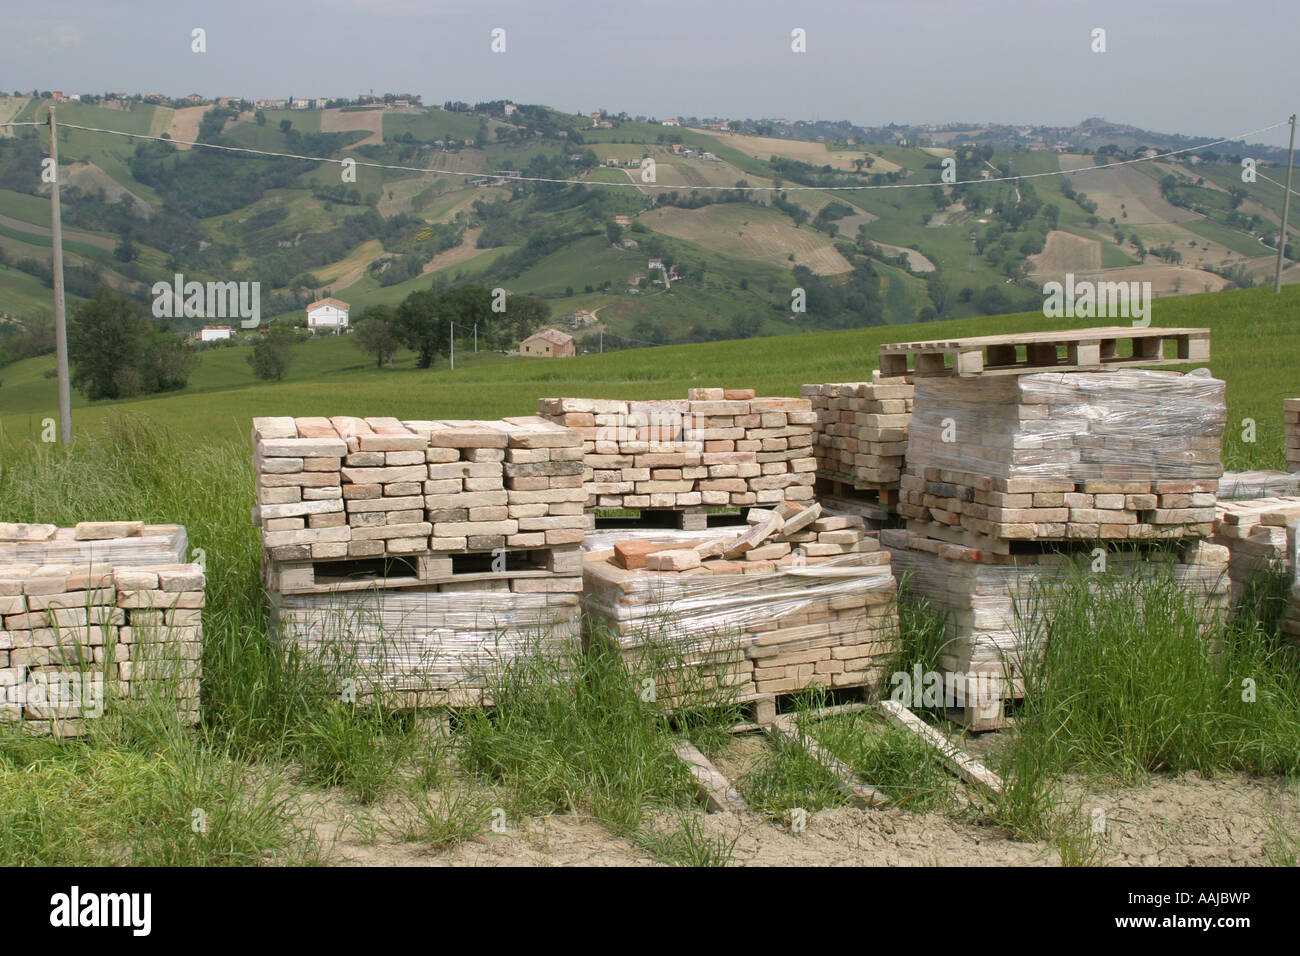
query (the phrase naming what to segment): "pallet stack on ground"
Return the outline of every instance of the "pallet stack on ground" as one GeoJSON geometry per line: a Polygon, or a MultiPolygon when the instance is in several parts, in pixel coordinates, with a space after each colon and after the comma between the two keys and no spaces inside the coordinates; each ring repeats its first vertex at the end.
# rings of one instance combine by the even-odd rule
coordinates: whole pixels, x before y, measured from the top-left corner
{"type": "Polygon", "coordinates": [[[1228,548],[1231,555],[1229,569],[1234,600],[1240,598],[1247,585],[1262,573],[1274,568],[1292,572],[1288,543],[1289,527],[1300,521],[1300,497],[1268,497],[1241,501],[1221,501],[1217,507],[1218,522],[1213,541],[1228,548]]]}
{"type": "MultiPolygon", "coordinates": [[[[906,581],[909,595],[926,599],[935,612],[944,615],[947,641],[940,662],[946,674],[957,675],[961,698],[949,702],[952,716],[974,732],[1006,727],[1008,703],[1024,695],[1025,655],[1037,651],[1026,625],[1031,613],[1050,599],[1054,589],[1080,574],[1090,574],[1096,558],[1092,542],[1073,546],[1061,542],[1056,549],[1007,555],[931,539],[915,532],[899,529],[880,531],[881,543],[890,551],[896,573],[906,581]]],[[[1199,540],[1175,543],[1113,543],[1105,555],[1107,572],[1124,578],[1167,573],[1192,597],[1207,624],[1223,622],[1229,608],[1228,549],[1199,540]]]]}
{"type": "Polygon", "coordinates": [[[87,722],[100,719],[122,704],[164,698],[174,703],[182,723],[197,723],[205,579],[201,566],[185,563],[186,531],[178,526],[148,526],[140,522],[85,522],[67,530],[40,524],[0,524],[0,721],[18,722],[24,732],[65,737],[81,736],[88,731],[87,722]]]}
{"type": "Polygon", "coordinates": [[[1250,500],[1264,498],[1300,496],[1300,472],[1295,473],[1263,470],[1241,472],[1224,472],[1220,479],[1218,497],[1221,502],[1227,500],[1250,500]]]}
{"type": "Polygon", "coordinates": [[[753,389],[690,388],[687,400],[635,401],[571,398],[540,398],[539,415],[576,431],[582,436],[586,510],[674,511],[683,531],[706,528],[708,508],[771,507],[787,501],[812,501],[815,465],[812,449],[814,414],[806,399],[756,397],[753,389]]]}
{"type": "Polygon", "coordinates": [[[817,420],[814,443],[818,479],[827,484],[827,490],[841,497],[856,497],[855,492],[866,491],[884,508],[897,504],[896,490],[904,468],[908,429],[912,417],[913,384],[904,378],[880,378],[878,374],[871,382],[810,384],[802,385],[801,394],[811,401],[817,420]]]}
{"type": "Polygon", "coordinates": [[[571,429],[534,417],[486,421],[398,421],[392,418],[257,418],[252,428],[259,504],[253,515],[262,532],[264,576],[282,633],[319,657],[340,660],[361,693],[382,692],[414,705],[481,701],[487,663],[498,664],[534,646],[562,647],[576,640],[584,529],[581,438],[571,429]]]}
{"type": "Polygon", "coordinates": [[[934,526],[937,537],[947,531],[1007,540],[1202,538],[1212,532],[1221,466],[1220,453],[1226,416],[1223,381],[1207,377],[1136,369],[1101,373],[1037,373],[1013,377],[919,378],[899,510],[913,522],[934,526]]]}
{"type": "Polygon", "coordinates": [[[881,346],[881,368],[913,378],[915,390],[898,511],[907,518],[907,530],[880,532],[898,567],[913,571],[921,592],[952,614],[945,665],[1007,696],[953,714],[976,729],[993,729],[1005,722],[1006,702],[1023,694],[1023,661],[1008,655],[1006,613],[1016,589],[1061,572],[1061,552],[1112,549],[1137,572],[1173,551],[1176,574],[1197,582],[1207,608],[1217,609],[1228,596],[1226,549],[1202,543],[1214,530],[1225,416],[1224,383],[1201,371],[1185,374],[1128,367],[1208,360],[1208,330],[1104,328],[881,346]],[[1164,342],[1177,343],[1166,358],[1164,342]]]}
{"type": "Polygon", "coordinates": [[[1284,437],[1287,468],[1289,472],[1300,472],[1300,398],[1284,399],[1284,437]]]}
{"type": "Polygon", "coordinates": [[[771,698],[819,684],[828,688],[863,688],[876,692],[898,644],[896,585],[887,555],[856,516],[822,517],[819,508],[789,504],[776,511],[753,510],[749,529],[743,536],[727,530],[620,538],[612,531],[600,543],[614,546],[588,552],[584,561],[584,610],[618,643],[635,678],[653,678],[657,700],[672,708],[771,698]]]}

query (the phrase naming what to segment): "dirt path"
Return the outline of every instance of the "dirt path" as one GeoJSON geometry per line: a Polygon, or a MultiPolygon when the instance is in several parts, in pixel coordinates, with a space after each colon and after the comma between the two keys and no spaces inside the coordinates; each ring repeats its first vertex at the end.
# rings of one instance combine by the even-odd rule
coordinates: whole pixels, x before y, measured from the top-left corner
{"type": "Polygon", "coordinates": [[[437,254],[427,262],[420,272],[422,276],[438,270],[467,261],[487,250],[477,248],[476,243],[478,236],[482,232],[481,228],[466,229],[461,243],[457,246],[437,254]]]}
{"type": "MultiPolygon", "coordinates": [[[[1104,821],[1098,862],[1108,865],[1217,866],[1267,865],[1279,826],[1294,833],[1300,817],[1300,792],[1294,784],[1278,778],[1225,777],[1210,779],[1191,774],[1157,777],[1141,787],[1094,790],[1077,786],[1071,797],[1083,819],[1104,821]]],[[[1001,829],[979,819],[964,820],[936,813],[914,814],[894,809],[837,808],[809,814],[804,833],[757,815],[690,813],[712,840],[732,845],[732,862],[737,865],[780,866],[891,866],[1060,865],[1060,851],[1052,844],[1011,840],[1001,829]]],[[[505,832],[484,831],[447,850],[401,839],[401,806],[393,801],[368,810],[351,804],[332,792],[313,796],[306,815],[320,838],[331,845],[333,862],[344,865],[557,866],[654,865],[647,851],[588,817],[563,814],[505,821],[505,832]]],[[[665,815],[651,824],[670,831],[680,825],[677,816],[665,815]]]]}

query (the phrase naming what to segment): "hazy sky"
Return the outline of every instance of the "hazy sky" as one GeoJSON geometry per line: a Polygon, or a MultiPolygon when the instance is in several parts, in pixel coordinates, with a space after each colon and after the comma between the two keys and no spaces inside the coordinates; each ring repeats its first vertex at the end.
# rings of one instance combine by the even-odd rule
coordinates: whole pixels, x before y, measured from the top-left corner
{"type": "MultiPolygon", "coordinates": [[[[1300,103],[1296,46],[1300,39],[1300,4],[1294,0],[1226,3],[1195,0],[890,0],[886,2],[653,2],[549,0],[336,0],[191,3],[148,0],[49,0],[7,13],[0,43],[0,88],[146,92],[263,97],[354,95],[362,90],[419,92],[427,103],[507,99],[584,112],[600,108],[632,114],[845,119],[858,123],[977,121],[1069,125],[1097,115],[1159,131],[1219,137],[1256,129],[1286,118],[1300,103]],[[191,30],[207,31],[207,53],[191,53],[191,30]],[[791,52],[791,30],[806,30],[807,53],[791,52]],[[505,29],[506,52],[491,53],[491,30],[505,29]],[[1106,53],[1092,53],[1092,30],[1106,29],[1106,53]]],[[[1254,138],[1285,146],[1285,130],[1254,138]]]]}

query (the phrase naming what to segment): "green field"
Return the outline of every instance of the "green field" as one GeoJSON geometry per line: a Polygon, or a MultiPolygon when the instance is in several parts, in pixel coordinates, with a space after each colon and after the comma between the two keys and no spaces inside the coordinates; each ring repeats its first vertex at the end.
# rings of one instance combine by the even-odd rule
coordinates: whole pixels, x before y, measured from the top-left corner
{"type": "MultiPolygon", "coordinates": [[[[537,397],[561,395],[639,399],[683,397],[688,387],[716,385],[759,388],[760,394],[797,395],[802,383],[869,379],[879,343],[1071,326],[1036,313],[1010,316],[634,350],[560,360],[525,359],[483,354],[474,357],[463,340],[454,374],[441,362],[431,370],[416,370],[412,354],[400,354],[394,367],[380,370],[345,337],[331,337],[301,345],[287,381],[275,385],[256,382],[240,348],[209,350],[187,390],[140,400],[89,405],[74,394],[74,427],[93,433],[107,417],[142,414],[183,435],[202,441],[245,441],[250,418],[260,415],[382,415],[403,418],[486,418],[533,413],[537,397]]],[[[1228,381],[1229,426],[1225,443],[1229,468],[1282,467],[1281,401],[1300,394],[1300,287],[1285,287],[1280,297],[1265,288],[1161,299],[1154,311],[1156,325],[1212,328],[1212,372],[1228,381]],[[1240,443],[1241,419],[1256,419],[1259,439],[1253,446],[1240,443]]],[[[4,370],[0,402],[0,424],[5,442],[21,441],[37,433],[43,418],[57,415],[55,382],[42,374],[53,366],[53,356],[20,362],[4,370]]]]}

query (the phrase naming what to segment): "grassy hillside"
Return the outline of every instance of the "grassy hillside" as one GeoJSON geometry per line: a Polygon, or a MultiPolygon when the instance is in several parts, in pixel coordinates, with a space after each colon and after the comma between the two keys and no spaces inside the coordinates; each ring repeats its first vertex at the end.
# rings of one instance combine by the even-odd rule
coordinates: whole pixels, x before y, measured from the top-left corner
{"type": "MultiPolygon", "coordinates": [[[[89,405],[74,394],[74,425],[81,433],[94,434],[105,420],[122,415],[143,415],[199,442],[245,441],[250,419],[258,415],[384,415],[409,418],[484,418],[533,413],[537,397],[560,395],[632,398],[682,398],[687,387],[711,385],[755,386],[762,394],[797,395],[801,383],[864,380],[876,365],[876,348],[883,342],[1071,326],[1033,312],[1003,317],[633,350],[561,360],[527,359],[490,354],[472,355],[469,341],[461,341],[454,373],[446,365],[418,371],[410,354],[400,355],[393,368],[378,369],[345,337],[332,337],[301,345],[287,381],[273,385],[255,381],[240,347],[207,351],[187,390],[141,400],[89,405]]],[[[1300,289],[1286,287],[1280,297],[1261,289],[1168,298],[1155,303],[1154,325],[1210,327],[1213,331],[1211,371],[1228,382],[1229,424],[1225,449],[1230,468],[1283,467],[1281,399],[1300,395],[1300,289]],[[1242,418],[1257,421],[1258,441],[1251,446],[1240,442],[1242,418]]],[[[42,418],[57,416],[55,382],[43,376],[54,362],[48,357],[21,362],[1,372],[0,421],[4,443],[19,442],[38,434],[42,418]]]]}

